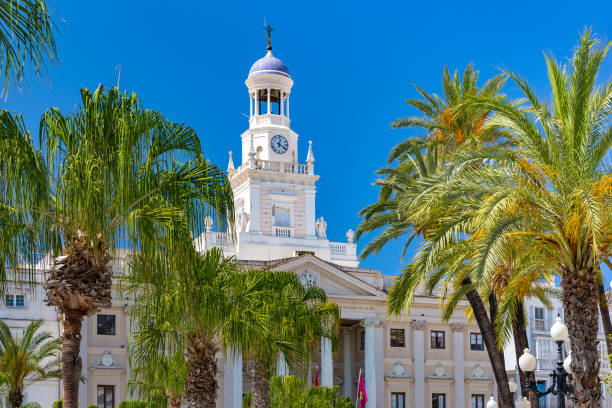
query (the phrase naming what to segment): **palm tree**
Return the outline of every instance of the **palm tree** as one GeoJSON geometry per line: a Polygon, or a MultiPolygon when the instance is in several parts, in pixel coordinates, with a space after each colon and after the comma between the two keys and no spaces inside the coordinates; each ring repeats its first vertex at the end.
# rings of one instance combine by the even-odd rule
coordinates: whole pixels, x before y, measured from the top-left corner
{"type": "Polygon", "coordinates": [[[0,162],[3,194],[0,200],[11,217],[29,227],[14,239],[14,244],[2,247],[2,258],[16,259],[22,254],[32,257],[34,252],[45,253],[50,249],[57,255],[45,284],[49,305],[58,307],[63,328],[62,344],[63,399],[65,408],[76,408],[79,381],[82,365],[79,355],[82,319],[111,304],[112,270],[110,264],[115,248],[127,248],[153,256],[162,240],[171,250],[175,241],[183,239],[167,231],[181,230],[201,233],[206,215],[213,214],[221,225],[228,219],[233,220],[232,195],[225,173],[203,158],[199,139],[192,128],[171,122],[157,112],[143,109],[137,95],[123,95],[115,88],[105,91],[101,84],[93,94],[85,88],[81,90],[82,105],[75,114],[63,114],[57,109],[49,109],[41,119],[39,150],[34,149],[30,135],[21,127],[13,127],[0,134],[5,144],[13,144],[15,156],[0,162]]]}
{"type": "Polygon", "coordinates": [[[59,357],[60,343],[59,339],[54,339],[48,331],[40,331],[43,322],[40,320],[30,323],[21,335],[14,337],[6,323],[0,319],[0,368],[8,396],[7,396],[9,407],[18,408],[23,405],[24,390],[37,382],[53,378],[61,378],[61,374],[59,357]]]}
{"type": "Polygon", "coordinates": [[[144,254],[137,254],[132,262],[131,272],[125,278],[126,290],[133,294],[135,299],[134,312],[138,322],[137,335],[132,345],[137,366],[145,365],[157,354],[180,352],[185,354],[187,367],[184,398],[188,406],[199,407],[215,407],[218,387],[216,377],[216,354],[221,346],[226,353],[238,346],[249,346],[250,339],[244,332],[265,333],[263,309],[268,294],[257,285],[262,278],[241,273],[236,263],[224,257],[219,249],[213,249],[203,254],[196,253],[190,242],[184,242],[183,250],[174,252],[167,257],[161,254],[151,257],[144,254]]]}
{"type": "Polygon", "coordinates": [[[12,81],[20,83],[23,79],[28,64],[37,73],[45,69],[47,60],[52,61],[56,59],[56,47],[54,37],[54,24],[49,14],[45,0],[1,0],[0,5],[0,61],[3,79],[2,94],[6,94],[12,81]]]}
{"type": "Polygon", "coordinates": [[[221,251],[215,248],[203,254],[196,253],[191,242],[184,242],[184,249],[172,252],[168,257],[161,255],[154,257],[137,254],[131,264],[131,272],[124,278],[125,288],[136,299],[134,314],[138,323],[137,334],[131,346],[135,366],[145,366],[157,354],[180,352],[185,354],[187,366],[184,400],[191,407],[215,407],[217,398],[216,355],[220,349],[227,355],[239,348],[245,361],[253,361],[255,368],[255,407],[269,404],[269,384],[272,368],[282,353],[294,368],[303,363],[320,331],[322,314],[337,316],[337,307],[325,301],[324,293],[318,288],[304,289],[295,273],[291,272],[251,269],[244,271],[232,258],[224,258],[221,251]]]}
{"type": "Polygon", "coordinates": [[[263,275],[270,294],[266,305],[265,326],[270,333],[262,337],[257,333],[250,333],[251,345],[246,355],[252,359],[251,370],[254,379],[253,398],[255,408],[270,407],[270,383],[276,363],[282,355],[293,372],[306,374],[313,351],[319,346],[321,335],[334,339],[339,324],[339,311],[336,305],[327,301],[325,292],[319,287],[304,287],[295,273],[282,273],[262,270],[249,272],[255,275],[263,275]]]}
{"type": "MultiPolygon", "coordinates": [[[[476,179],[480,184],[477,188],[499,198],[495,207],[482,212],[495,227],[490,229],[487,246],[479,256],[485,260],[499,250],[500,244],[509,234],[531,236],[537,243],[539,249],[560,276],[563,294],[562,298],[571,344],[574,385],[578,408],[599,406],[599,357],[597,345],[599,294],[599,266],[602,261],[602,248],[608,247],[610,239],[610,207],[612,178],[606,170],[604,161],[612,144],[612,129],[608,120],[612,110],[612,82],[597,85],[598,70],[612,43],[601,46],[588,29],[584,31],[568,67],[559,65],[550,55],[546,59],[552,93],[551,106],[540,100],[525,80],[512,73],[508,74],[525,95],[528,105],[523,107],[504,98],[474,100],[475,106],[496,111],[488,126],[503,126],[511,132],[517,149],[489,159],[487,166],[475,170],[470,176],[472,188],[476,179]]],[[[465,181],[453,180],[460,185],[466,186],[465,181]]]]}

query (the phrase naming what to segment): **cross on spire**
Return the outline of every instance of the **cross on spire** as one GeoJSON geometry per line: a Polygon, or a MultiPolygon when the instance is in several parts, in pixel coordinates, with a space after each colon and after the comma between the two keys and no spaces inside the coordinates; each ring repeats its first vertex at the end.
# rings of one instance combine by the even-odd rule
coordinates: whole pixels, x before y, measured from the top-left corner
{"type": "Polygon", "coordinates": [[[266,34],[266,40],[268,45],[267,46],[267,50],[270,51],[272,50],[271,41],[271,32],[274,30],[272,26],[268,23],[267,23],[265,17],[264,19],[264,30],[266,34]]]}

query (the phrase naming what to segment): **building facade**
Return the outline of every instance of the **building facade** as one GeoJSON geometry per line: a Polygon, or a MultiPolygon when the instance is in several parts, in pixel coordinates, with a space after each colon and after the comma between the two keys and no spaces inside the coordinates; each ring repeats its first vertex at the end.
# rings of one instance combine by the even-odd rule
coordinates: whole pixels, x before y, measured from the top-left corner
{"type": "MultiPolygon", "coordinates": [[[[333,350],[331,338],[322,338],[309,372],[309,382],[316,368],[322,385],[336,385],[343,394],[355,399],[359,372],[364,373],[369,408],[484,408],[494,390],[493,374],[478,326],[465,320],[466,301],[461,301],[449,322],[441,322],[438,298],[420,292],[416,296],[410,312],[394,317],[387,316],[387,295],[392,279],[378,271],[360,267],[353,231],[348,229],[343,241],[329,241],[325,218],[316,216],[316,184],[315,159],[312,143],[304,144],[291,126],[290,103],[294,82],[286,65],[272,54],[270,47],[267,54],[252,65],[246,81],[249,99],[249,127],[241,135],[242,149],[237,166],[230,151],[227,173],[234,193],[236,216],[236,240],[230,240],[225,233],[214,231],[212,221],[207,223],[206,231],[193,241],[200,251],[220,246],[226,255],[235,257],[246,268],[261,268],[295,271],[305,285],[315,285],[324,289],[329,299],[339,305],[341,322],[337,348],[333,350]]],[[[129,300],[114,287],[112,307],[85,319],[82,331],[83,376],[88,380],[80,386],[80,407],[96,404],[102,408],[113,408],[128,397],[126,387],[130,374],[127,350],[130,332],[129,300]]],[[[251,379],[238,350],[218,354],[219,407],[242,408],[242,395],[251,388],[251,379]]],[[[16,329],[37,318],[45,319],[50,330],[59,333],[56,310],[44,305],[44,295],[38,285],[35,296],[29,296],[27,288],[12,288],[9,294],[24,296],[18,307],[5,305],[0,310],[0,316],[16,329]]],[[[58,381],[41,384],[27,392],[26,401],[37,400],[45,408],[61,396],[58,381]]],[[[129,253],[119,253],[112,270],[117,278],[121,275],[129,253]]],[[[278,374],[287,374],[287,366],[280,360],[278,374]]],[[[538,341],[533,331],[531,341],[538,341]]],[[[41,276],[46,268],[41,264],[41,276]]]]}

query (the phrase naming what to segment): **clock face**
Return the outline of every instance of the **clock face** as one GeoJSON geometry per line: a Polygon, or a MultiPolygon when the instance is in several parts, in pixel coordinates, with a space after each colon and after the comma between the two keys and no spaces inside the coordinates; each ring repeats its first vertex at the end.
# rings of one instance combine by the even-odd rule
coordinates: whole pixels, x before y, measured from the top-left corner
{"type": "Polygon", "coordinates": [[[286,138],[280,135],[276,135],[274,136],[273,136],[270,142],[270,147],[271,145],[272,150],[278,154],[282,154],[286,152],[288,148],[288,142],[286,138]]]}

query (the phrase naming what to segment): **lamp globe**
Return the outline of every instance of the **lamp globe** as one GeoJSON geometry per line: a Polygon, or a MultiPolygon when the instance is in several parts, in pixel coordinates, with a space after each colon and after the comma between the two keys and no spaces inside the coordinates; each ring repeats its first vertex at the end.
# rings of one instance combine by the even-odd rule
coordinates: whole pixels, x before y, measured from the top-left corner
{"type": "Polygon", "coordinates": [[[487,403],[486,408],[498,408],[498,405],[493,396],[491,396],[489,401],[487,403]]]}
{"type": "Polygon", "coordinates": [[[529,348],[525,348],[524,351],[523,355],[519,358],[519,366],[523,372],[533,372],[536,366],[536,359],[530,352],[529,348]]]}
{"type": "Polygon", "coordinates": [[[530,408],[530,404],[527,398],[525,397],[523,397],[523,398],[516,401],[515,403],[515,407],[518,408],[530,408]]]}
{"type": "Polygon", "coordinates": [[[550,330],[551,335],[552,339],[556,342],[563,342],[568,339],[568,329],[566,325],[565,325],[560,317],[557,317],[555,322],[552,326],[550,330]]]}
{"type": "Polygon", "coordinates": [[[510,392],[513,393],[515,393],[517,390],[517,385],[511,378],[508,383],[510,392]]]}

